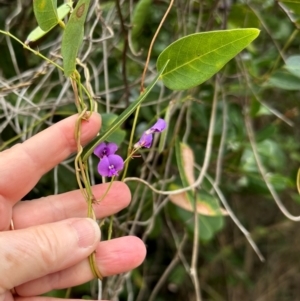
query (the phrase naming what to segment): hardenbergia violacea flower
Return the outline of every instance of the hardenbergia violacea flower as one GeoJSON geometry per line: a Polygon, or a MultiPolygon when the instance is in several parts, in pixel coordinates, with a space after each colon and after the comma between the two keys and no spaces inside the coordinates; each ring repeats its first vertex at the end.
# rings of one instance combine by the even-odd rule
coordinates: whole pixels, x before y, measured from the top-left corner
{"type": "Polygon", "coordinates": [[[159,118],[155,124],[149,129],[144,133],[148,134],[156,132],[162,132],[166,127],[166,123],[164,119],[159,118]]]}
{"type": "Polygon", "coordinates": [[[95,147],[94,154],[101,159],[106,156],[108,156],[114,154],[117,150],[118,148],[117,144],[111,142],[106,144],[105,142],[101,142],[96,148],[95,147]]]}
{"type": "MultiPolygon", "coordinates": [[[[124,160],[120,156],[115,154],[118,148],[117,144],[111,142],[109,143],[102,142],[94,149],[94,154],[101,159],[98,165],[98,171],[101,176],[112,177],[117,176],[119,171],[123,169],[124,165],[124,160]]],[[[134,145],[134,150],[142,147],[149,148],[151,147],[153,141],[153,137],[154,133],[161,133],[166,127],[166,121],[160,118],[154,125],[143,133],[139,141],[134,145]]]]}
{"type": "Polygon", "coordinates": [[[101,159],[98,165],[98,170],[99,174],[103,176],[110,177],[117,176],[119,171],[123,169],[124,163],[124,162],[121,156],[113,154],[113,155],[106,156],[101,159]]]}
{"type": "Polygon", "coordinates": [[[121,156],[115,154],[118,148],[117,144],[113,143],[108,143],[102,142],[95,148],[94,153],[96,156],[100,158],[100,161],[98,165],[98,171],[101,176],[111,177],[116,176],[117,176],[119,171],[123,169],[124,163],[124,162],[121,156]]]}
{"type": "Polygon", "coordinates": [[[143,133],[140,139],[134,146],[134,148],[142,148],[140,147],[150,148],[152,144],[153,138],[153,134],[157,132],[162,132],[166,127],[166,123],[164,119],[159,118],[157,122],[150,128],[143,133]]]}

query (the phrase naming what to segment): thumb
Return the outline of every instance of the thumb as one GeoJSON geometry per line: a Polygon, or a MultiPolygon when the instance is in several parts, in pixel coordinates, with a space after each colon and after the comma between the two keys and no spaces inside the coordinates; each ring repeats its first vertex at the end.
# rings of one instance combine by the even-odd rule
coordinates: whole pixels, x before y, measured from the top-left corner
{"type": "Polygon", "coordinates": [[[0,277],[0,289],[8,290],[19,285],[46,275],[69,267],[84,259],[94,251],[100,239],[100,232],[99,227],[96,222],[88,218],[74,218],[54,223],[36,226],[20,230],[0,232],[0,257],[1,261],[0,270],[0,275],[5,275],[5,277],[0,277]]]}

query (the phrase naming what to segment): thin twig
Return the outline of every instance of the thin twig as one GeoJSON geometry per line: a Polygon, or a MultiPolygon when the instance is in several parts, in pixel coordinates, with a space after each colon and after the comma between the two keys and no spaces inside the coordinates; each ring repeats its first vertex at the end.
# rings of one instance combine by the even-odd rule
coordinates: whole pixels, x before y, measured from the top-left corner
{"type": "Polygon", "coordinates": [[[281,212],[288,218],[293,221],[298,222],[300,221],[300,216],[295,216],[290,213],[289,212],[283,204],[280,198],[275,190],[273,186],[270,182],[268,178],[267,173],[258,152],[253,130],[249,115],[248,113],[245,113],[245,123],[250,143],[254,156],[258,169],[269,191],[281,212]]]}
{"type": "Polygon", "coordinates": [[[144,90],[144,83],[145,77],[149,63],[152,50],[154,43],[163,24],[172,7],[174,2],[174,0],[171,0],[167,9],[162,19],[161,20],[159,25],[153,37],[149,47],[146,61],[145,65],[141,79],[140,92],[141,94],[144,90]]]}
{"type": "Polygon", "coordinates": [[[124,91],[125,91],[124,95],[127,106],[129,105],[129,88],[127,76],[127,60],[128,40],[128,31],[125,25],[124,19],[122,13],[120,2],[120,0],[116,0],[116,5],[117,11],[120,21],[121,30],[123,35],[123,41],[122,60],[122,74],[124,86],[124,91]]]}
{"type": "Polygon", "coordinates": [[[193,243],[192,256],[191,261],[190,274],[195,290],[196,299],[197,301],[201,301],[202,299],[201,294],[200,283],[197,270],[198,270],[197,264],[197,260],[199,255],[199,216],[197,210],[197,191],[195,188],[194,195],[193,209],[194,213],[194,224],[193,243]]]}
{"type": "MultiPolygon", "coordinates": [[[[266,261],[255,243],[251,237],[250,233],[248,232],[235,215],[228,203],[222,192],[212,179],[207,173],[206,176],[205,176],[213,187],[219,198],[221,202],[227,211],[229,216],[230,216],[233,221],[244,235],[253,249],[256,253],[261,261],[266,261]]],[[[202,169],[199,165],[195,164],[196,167],[200,170],[202,169]]]]}
{"type": "Polygon", "coordinates": [[[149,297],[148,301],[152,301],[156,300],[156,298],[157,294],[167,279],[167,278],[171,272],[173,270],[180,260],[180,256],[179,255],[182,251],[185,245],[187,237],[187,235],[184,235],[179,246],[175,255],[172,260],[164,271],[164,272],[157,283],[156,284],[153,289],[150,296],[149,297]]]}

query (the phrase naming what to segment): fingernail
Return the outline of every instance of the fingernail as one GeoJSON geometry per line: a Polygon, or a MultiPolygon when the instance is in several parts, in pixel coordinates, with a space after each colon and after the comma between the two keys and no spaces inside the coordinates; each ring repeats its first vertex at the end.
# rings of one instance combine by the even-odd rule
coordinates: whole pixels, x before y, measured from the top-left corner
{"type": "Polygon", "coordinates": [[[78,246],[81,248],[86,248],[91,246],[94,245],[95,241],[100,239],[100,232],[99,227],[96,222],[89,218],[83,218],[85,219],[80,219],[76,221],[71,224],[73,226],[77,233],[78,237],[78,246]]]}

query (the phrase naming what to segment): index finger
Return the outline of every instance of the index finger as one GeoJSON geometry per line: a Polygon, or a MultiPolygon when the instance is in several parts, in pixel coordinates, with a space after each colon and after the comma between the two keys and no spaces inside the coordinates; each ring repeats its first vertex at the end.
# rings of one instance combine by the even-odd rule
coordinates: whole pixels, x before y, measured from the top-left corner
{"type": "MultiPolygon", "coordinates": [[[[39,133],[23,143],[15,146],[1,153],[0,158],[0,202],[4,201],[8,201],[13,205],[31,190],[37,183],[41,176],[65,159],[74,152],[76,151],[75,128],[75,123],[78,117],[76,114],[61,121],[39,133]]],[[[85,144],[97,134],[100,128],[101,120],[99,114],[93,113],[91,117],[87,120],[82,120],[81,139],[81,143],[85,144]]]]}

